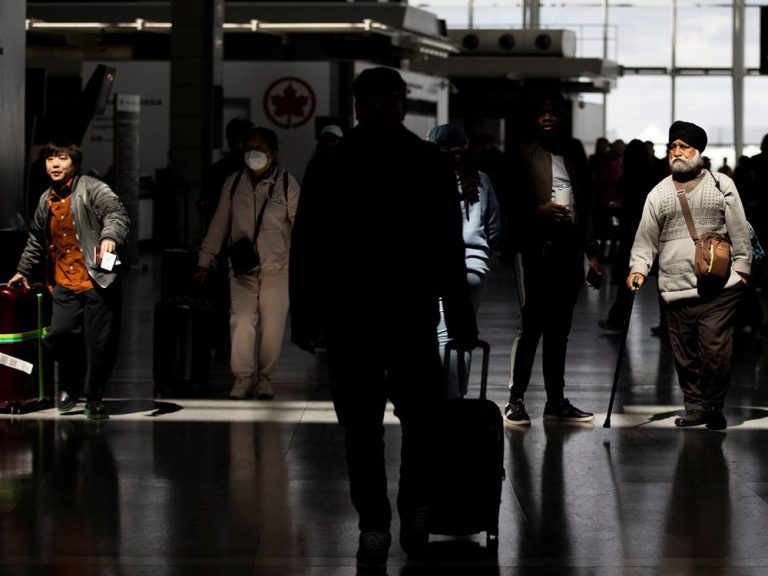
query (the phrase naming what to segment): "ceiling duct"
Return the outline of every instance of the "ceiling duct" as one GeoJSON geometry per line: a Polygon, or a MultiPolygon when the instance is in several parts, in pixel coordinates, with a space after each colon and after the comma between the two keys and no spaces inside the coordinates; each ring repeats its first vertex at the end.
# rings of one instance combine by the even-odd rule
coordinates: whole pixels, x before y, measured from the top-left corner
{"type": "Polygon", "coordinates": [[[576,35],[574,31],[570,30],[538,29],[495,29],[491,30],[465,29],[454,29],[449,31],[449,40],[459,48],[462,55],[500,55],[574,57],[576,53],[576,35]]]}

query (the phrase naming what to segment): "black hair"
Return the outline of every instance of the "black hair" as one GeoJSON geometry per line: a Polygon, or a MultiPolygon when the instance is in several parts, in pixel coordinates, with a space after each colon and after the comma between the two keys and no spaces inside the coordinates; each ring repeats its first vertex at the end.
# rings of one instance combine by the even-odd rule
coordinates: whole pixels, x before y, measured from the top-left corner
{"type": "Polygon", "coordinates": [[[261,126],[257,126],[250,131],[247,140],[254,136],[263,140],[272,152],[278,152],[279,146],[278,138],[275,132],[268,128],[261,126]]]}
{"type": "Polygon", "coordinates": [[[353,93],[356,100],[361,101],[368,101],[380,99],[388,99],[394,96],[401,98],[405,102],[407,94],[407,85],[398,71],[385,67],[376,67],[363,70],[357,77],[353,84],[353,93]]]}
{"type": "Polygon", "coordinates": [[[250,120],[240,117],[232,118],[226,125],[225,130],[225,136],[229,146],[233,148],[243,143],[248,137],[254,126],[250,120]]]}
{"type": "Polygon", "coordinates": [[[79,172],[82,165],[82,153],[79,145],[73,142],[51,141],[43,147],[40,152],[40,159],[43,161],[50,157],[57,156],[61,154],[67,154],[71,160],[76,173],[79,172]]]}

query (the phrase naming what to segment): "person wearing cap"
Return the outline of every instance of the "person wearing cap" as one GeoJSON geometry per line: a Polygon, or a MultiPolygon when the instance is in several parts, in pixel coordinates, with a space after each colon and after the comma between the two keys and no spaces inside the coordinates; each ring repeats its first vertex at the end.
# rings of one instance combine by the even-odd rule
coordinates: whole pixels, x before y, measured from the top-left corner
{"type": "Polygon", "coordinates": [[[228,314],[231,344],[229,362],[234,381],[229,393],[229,398],[243,400],[254,396],[260,400],[272,400],[275,394],[272,384],[281,353],[289,309],[289,255],[292,232],[301,191],[301,187],[295,177],[279,164],[279,142],[277,134],[267,126],[253,127],[245,143],[244,168],[227,179],[211,224],[199,248],[197,266],[193,274],[194,282],[205,282],[213,261],[224,247],[229,247],[229,291],[231,304],[228,314]],[[234,245],[243,238],[256,256],[250,269],[236,273],[234,245]]]}
{"type": "Polygon", "coordinates": [[[748,225],[738,192],[731,178],[702,168],[702,154],[707,144],[707,133],[700,127],[690,122],[676,121],[669,128],[668,158],[671,174],[649,191],[631,251],[630,272],[625,282],[631,290],[638,290],[644,283],[654,261],[658,257],[658,286],[666,313],[669,341],[673,352],[679,384],[683,395],[684,413],[674,420],[677,427],[705,426],[711,430],[723,430],[728,426],[723,410],[728,387],[733,348],[734,316],[750,275],[752,254],[748,225]],[[688,202],[697,233],[713,232],[727,235],[731,243],[732,266],[730,275],[723,289],[715,292],[699,290],[694,268],[695,245],[688,230],[679,197],[684,194],[688,202]]]}
{"type": "Polygon", "coordinates": [[[340,126],[335,124],[331,124],[326,126],[321,130],[320,135],[320,140],[327,139],[330,146],[337,144],[341,139],[344,135],[343,131],[340,126]]]}
{"type": "MultiPolygon", "coordinates": [[[[456,179],[455,199],[461,207],[467,278],[473,310],[477,313],[486,289],[491,254],[500,244],[502,222],[498,201],[489,176],[478,170],[467,153],[469,142],[463,129],[455,124],[449,123],[433,127],[428,133],[427,140],[437,145],[441,152],[448,157],[453,165],[456,179]]],[[[467,391],[467,387],[471,354],[467,353],[465,357],[465,370],[460,375],[458,359],[453,357],[450,371],[448,397],[452,398],[464,396],[467,391]]],[[[441,302],[441,320],[438,331],[441,354],[448,340],[448,336],[441,302]]]]}
{"type": "Polygon", "coordinates": [[[306,166],[305,173],[313,171],[312,164],[325,161],[328,153],[331,150],[339,143],[344,136],[344,133],[341,127],[335,124],[331,124],[323,127],[319,134],[313,154],[306,166]]]}
{"type": "Polygon", "coordinates": [[[585,254],[594,279],[603,275],[598,262],[598,243],[594,226],[596,209],[588,160],[582,142],[567,135],[565,121],[567,100],[558,92],[546,92],[532,100],[530,135],[514,147],[515,177],[511,194],[515,205],[513,226],[516,248],[514,264],[521,310],[521,318],[512,344],[508,402],[504,410],[504,425],[522,426],[531,424],[524,399],[531,377],[539,342],[543,340],[543,374],[546,399],[543,414],[545,420],[587,422],[594,420],[594,414],[577,408],[565,396],[565,366],[567,346],[575,306],[580,292],[585,283],[585,254]]]}
{"type": "Polygon", "coordinates": [[[353,83],[354,106],[358,123],[329,154],[325,162],[314,163],[305,176],[293,234],[290,261],[291,340],[302,349],[313,352],[321,338],[326,348],[331,392],[337,419],[344,431],[351,500],[358,514],[359,542],[356,561],[360,568],[385,568],[391,543],[392,512],[388,494],[383,423],[388,399],[401,426],[401,455],[397,507],[400,518],[400,546],[411,557],[424,554],[428,541],[428,501],[434,467],[439,465],[431,460],[439,437],[439,425],[444,388],[437,336],[440,298],[444,305],[448,332],[460,349],[469,349],[476,344],[477,328],[467,288],[460,210],[452,167],[436,148],[404,127],[407,85],[397,71],[383,66],[362,70],[353,83]]]}

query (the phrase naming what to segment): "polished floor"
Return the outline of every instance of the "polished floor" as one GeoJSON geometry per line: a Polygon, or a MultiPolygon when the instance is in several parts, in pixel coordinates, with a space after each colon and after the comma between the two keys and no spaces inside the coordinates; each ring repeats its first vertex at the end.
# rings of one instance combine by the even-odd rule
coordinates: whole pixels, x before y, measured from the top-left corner
{"type": "MultiPolygon", "coordinates": [[[[126,274],[126,317],[120,361],[109,389],[108,405],[113,417],[104,424],[85,421],[80,407],[63,416],[50,409],[16,416],[0,415],[0,573],[4,576],[74,575],[231,576],[338,576],[355,574],[356,517],[348,499],[342,437],[330,405],[322,356],[311,356],[286,343],[275,383],[277,397],[273,402],[227,400],[229,378],[224,364],[214,363],[212,397],[195,399],[153,398],[152,351],[152,312],[159,293],[160,273],[157,254],[143,254],[142,265],[126,274]]],[[[529,428],[505,430],[505,468],[498,553],[487,554],[483,535],[462,538],[432,537],[428,559],[410,562],[395,542],[390,552],[388,575],[768,575],[768,339],[738,334],[726,433],[675,429],[672,421],[681,408],[670,351],[664,340],[650,335],[650,327],[658,323],[658,303],[650,285],[637,295],[611,427],[603,427],[621,338],[598,328],[616,289],[608,283],[600,292],[584,290],[577,308],[567,362],[567,394],[575,405],[598,413],[594,426],[546,424],[540,419],[545,399],[538,365],[526,400],[533,422],[529,428]]],[[[510,264],[497,260],[480,318],[481,336],[492,344],[489,396],[501,406],[506,400],[511,338],[519,318],[510,264]]],[[[387,429],[390,483],[394,495],[399,440],[397,422],[390,414],[387,429]]]]}

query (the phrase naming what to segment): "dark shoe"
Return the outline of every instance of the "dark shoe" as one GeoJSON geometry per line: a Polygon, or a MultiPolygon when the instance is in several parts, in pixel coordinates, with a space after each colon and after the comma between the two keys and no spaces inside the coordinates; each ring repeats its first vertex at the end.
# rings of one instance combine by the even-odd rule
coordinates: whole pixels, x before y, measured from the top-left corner
{"type": "Polygon", "coordinates": [[[652,335],[652,336],[656,336],[665,337],[667,334],[667,326],[665,325],[660,325],[662,324],[655,326],[651,327],[650,331],[652,335]]]}
{"type": "Polygon", "coordinates": [[[102,401],[93,400],[85,402],[84,415],[91,420],[104,420],[109,418],[109,413],[106,407],[102,401]]]}
{"type": "Polygon", "coordinates": [[[685,414],[676,418],[674,424],[678,427],[690,427],[702,425],[707,423],[709,419],[709,415],[704,409],[686,409],[685,414]]]}
{"type": "Polygon", "coordinates": [[[60,413],[64,413],[70,411],[75,407],[76,403],[75,399],[69,395],[67,391],[62,390],[59,394],[57,401],[57,408],[60,413]]]}
{"type": "Polygon", "coordinates": [[[361,532],[359,540],[359,546],[356,556],[358,568],[384,568],[387,562],[388,552],[391,542],[391,535],[387,532],[361,532]]]}
{"type": "Polygon", "coordinates": [[[588,422],[593,421],[595,417],[593,413],[583,411],[573,406],[567,398],[563,398],[558,404],[547,402],[545,405],[543,420],[555,420],[577,422],[588,422]]]}
{"type": "Polygon", "coordinates": [[[727,427],[727,422],[722,410],[716,408],[710,409],[708,420],[706,423],[706,429],[713,431],[724,431],[727,427]]]}
{"type": "Polygon", "coordinates": [[[517,399],[511,400],[506,404],[504,412],[504,423],[508,425],[530,425],[530,418],[525,409],[524,399],[519,398],[517,399]]]}
{"type": "Polygon", "coordinates": [[[623,328],[621,325],[614,322],[609,319],[604,320],[599,320],[598,323],[599,327],[605,330],[613,332],[622,332],[623,328]]]}
{"type": "Polygon", "coordinates": [[[428,509],[425,507],[418,507],[411,510],[401,517],[400,543],[401,547],[406,554],[413,558],[420,558],[425,556],[429,540],[428,521],[428,509]]]}
{"type": "Polygon", "coordinates": [[[270,379],[262,377],[258,381],[255,388],[255,394],[257,399],[262,400],[272,400],[274,397],[274,391],[271,385],[270,379]]]}

